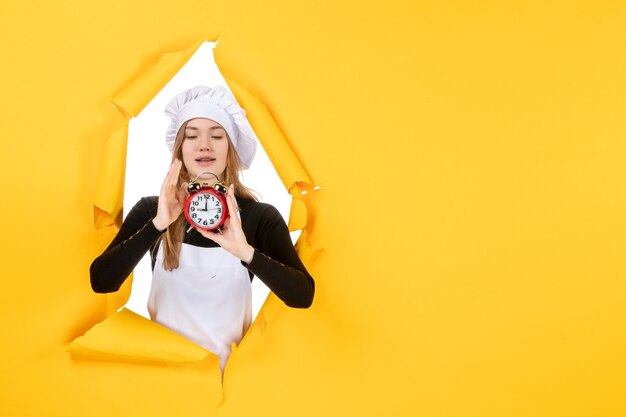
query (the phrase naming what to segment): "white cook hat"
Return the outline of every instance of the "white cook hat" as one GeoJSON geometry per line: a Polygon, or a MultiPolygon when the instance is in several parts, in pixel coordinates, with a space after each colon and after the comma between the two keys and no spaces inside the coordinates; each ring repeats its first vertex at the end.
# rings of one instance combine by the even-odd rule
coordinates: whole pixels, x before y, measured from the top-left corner
{"type": "Polygon", "coordinates": [[[255,155],[257,144],[255,135],[247,124],[245,109],[241,108],[233,95],[225,88],[221,86],[216,86],[212,88],[205,86],[197,86],[176,95],[166,106],[165,113],[171,119],[171,123],[166,133],[166,143],[172,152],[177,133],[184,122],[194,118],[208,118],[220,124],[228,134],[242,163],[242,169],[248,169],[255,155]]]}

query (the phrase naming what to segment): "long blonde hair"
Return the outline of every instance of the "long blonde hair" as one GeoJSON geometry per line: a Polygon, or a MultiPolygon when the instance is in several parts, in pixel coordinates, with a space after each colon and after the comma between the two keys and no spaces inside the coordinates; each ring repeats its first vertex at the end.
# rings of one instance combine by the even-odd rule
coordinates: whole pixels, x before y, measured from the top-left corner
{"type": "MultiPolygon", "coordinates": [[[[188,225],[182,211],[179,216],[166,230],[162,237],[163,252],[164,256],[163,266],[165,270],[171,271],[179,266],[179,257],[186,228],[188,225]]],[[[259,201],[251,190],[240,182],[241,163],[238,155],[227,133],[225,134],[228,141],[227,163],[225,173],[225,178],[220,178],[228,185],[234,184],[235,194],[237,197],[259,201]]],[[[172,153],[172,164],[176,158],[183,161],[182,152],[182,145],[185,139],[185,130],[188,120],[182,124],[177,134],[172,153]]],[[[180,187],[182,183],[189,180],[189,174],[183,162],[179,175],[178,186],[180,187]]]]}

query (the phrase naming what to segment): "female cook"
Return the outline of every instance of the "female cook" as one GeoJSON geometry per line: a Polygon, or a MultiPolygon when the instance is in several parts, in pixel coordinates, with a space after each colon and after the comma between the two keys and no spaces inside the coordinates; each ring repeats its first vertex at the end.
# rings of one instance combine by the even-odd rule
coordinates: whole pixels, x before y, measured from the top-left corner
{"type": "Polygon", "coordinates": [[[307,308],[313,303],[314,281],[295,252],[286,224],[277,210],[271,205],[259,202],[240,181],[240,171],[249,167],[256,151],[256,141],[246,122],[245,113],[230,92],[221,86],[213,87],[197,86],[174,96],[164,111],[172,120],[166,135],[166,142],[172,152],[172,162],[158,197],[143,197],[129,212],[115,238],[102,254],[94,260],[90,268],[91,286],[96,293],[116,292],[147,251],[151,252],[153,275],[148,307],[151,319],[197,343],[218,356],[222,372],[230,354],[232,342],[239,343],[251,323],[251,279],[256,276],[289,307],[307,308]],[[229,185],[226,199],[230,215],[218,233],[190,227],[182,213],[188,183],[199,176],[203,183],[211,185],[219,179],[229,185]]]}

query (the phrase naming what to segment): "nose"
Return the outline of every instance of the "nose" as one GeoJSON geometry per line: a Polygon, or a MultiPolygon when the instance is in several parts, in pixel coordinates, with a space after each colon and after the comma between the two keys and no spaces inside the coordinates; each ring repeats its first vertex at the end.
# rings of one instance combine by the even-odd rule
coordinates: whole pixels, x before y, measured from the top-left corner
{"type": "Polygon", "coordinates": [[[199,143],[200,147],[199,148],[200,151],[207,150],[205,151],[210,151],[210,142],[208,139],[202,138],[199,143]]]}

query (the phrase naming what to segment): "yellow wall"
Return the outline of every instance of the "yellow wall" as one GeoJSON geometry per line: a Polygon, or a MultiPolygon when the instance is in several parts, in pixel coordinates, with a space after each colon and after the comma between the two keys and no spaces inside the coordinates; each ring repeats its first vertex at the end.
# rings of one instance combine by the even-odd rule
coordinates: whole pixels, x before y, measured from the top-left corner
{"type": "Polygon", "coordinates": [[[343,2],[222,2],[154,0],[9,4],[0,5],[0,36],[3,40],[2,91],[2,236],[2,380],[0,415],[128,416],[357,415],[492,416],[625,416],[623,395],[626,366],[624,252],[626,193],[624,168],[626,119],[625,5],[615,2],[535,2],[512,8],[507,2],[343,2]],[[114,227],[94,229],[93,206],[106,140],[128,122],[110,100],[167,52],[184,50],[199,40],[220,37],[216,53],[219,69],[265,103],[314,183],[325,187],[310,197],[308,230],[312,243],[324,248],[307,264],[318,285],[314,305],[306,311],[279,307],[261,334],[236,351],[238,365],[225,374],[223,398],[216,393],[215,376],[204,364],[188,367],[117,360],[74,359],[65,351],[68,344],[124,303],[124,293],[108,296],[91,293],[87,267],[114,236],[114,227]]]}

